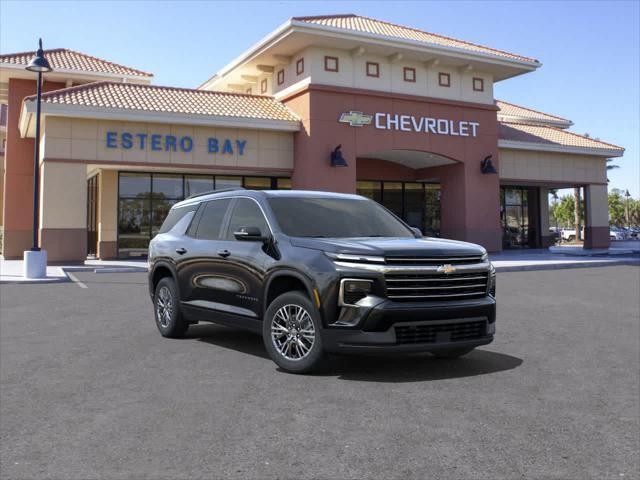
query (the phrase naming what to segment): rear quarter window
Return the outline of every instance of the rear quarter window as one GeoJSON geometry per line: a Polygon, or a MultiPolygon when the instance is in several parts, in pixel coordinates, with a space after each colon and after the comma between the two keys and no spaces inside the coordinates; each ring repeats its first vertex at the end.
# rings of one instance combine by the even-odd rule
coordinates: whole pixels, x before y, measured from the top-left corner
{"type": "MultiPolygon", "coordinates": [[[[195,212],[197,205],[193,204],[177,208],[172,208],[169,212],[162,225],[158,233],[160,234],[169,232],[182,220],[189,214],[195,212]]],[[[189,219],[193,216],[189,215],[189,219]]],[[[186,224],[185,227],[186,230],[186,224]]]]}

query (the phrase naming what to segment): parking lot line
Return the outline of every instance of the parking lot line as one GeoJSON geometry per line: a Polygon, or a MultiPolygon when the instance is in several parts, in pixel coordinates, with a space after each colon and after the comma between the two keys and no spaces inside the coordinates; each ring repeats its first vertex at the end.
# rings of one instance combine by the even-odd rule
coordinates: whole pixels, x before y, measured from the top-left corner
{"type": "Polygon", "coordinates": [[[87,289],[88,288],[87,285],[82,282],[73,274],[69,272],[66,272],[68,277],[77,285],[81,288],[87,289]]]}

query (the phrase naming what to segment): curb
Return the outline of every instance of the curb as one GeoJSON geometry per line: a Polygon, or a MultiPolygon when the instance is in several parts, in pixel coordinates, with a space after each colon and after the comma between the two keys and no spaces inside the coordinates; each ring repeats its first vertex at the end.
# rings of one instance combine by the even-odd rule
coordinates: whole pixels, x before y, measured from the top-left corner
{"type": "Polygon", "coordinates": [[[640,259],[627,259],[623,260],[599,261],[588,262],[556,264],[521,265],[507,266],[494,266],[497,273],[498,272],[536,271],[551,270],[558,270],[584,268],[591,268],[626,265],[636,266],[640,266],[640,259]]]}

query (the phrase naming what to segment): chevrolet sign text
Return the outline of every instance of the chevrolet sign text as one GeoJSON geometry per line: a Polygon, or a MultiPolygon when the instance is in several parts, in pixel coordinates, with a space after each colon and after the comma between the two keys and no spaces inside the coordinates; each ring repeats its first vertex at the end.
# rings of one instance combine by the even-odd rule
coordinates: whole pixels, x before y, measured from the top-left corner
{"type": "Polygon", "coordinates": [[[440,119],[425,117],[417,117],[409,115],[401,115],[385,113],[375,113],[375,127],[379,129],[404,131],[409,132],[421,132],[441,135],[445,135],[469,137],[476,137],[479,124],[478,122],[464,121],[457,121],[446,119],[440,119]]]}

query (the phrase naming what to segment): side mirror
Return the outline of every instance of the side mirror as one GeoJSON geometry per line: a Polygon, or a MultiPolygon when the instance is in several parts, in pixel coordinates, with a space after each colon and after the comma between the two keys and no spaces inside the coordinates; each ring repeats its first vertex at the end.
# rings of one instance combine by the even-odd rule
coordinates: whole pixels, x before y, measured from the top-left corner
{"type": "Polygon", "coordinates": [[[423,236],[421,230],[416,227],[410,227],[414,234],[415,238],[422,238],[423,236]]]}
{"type": "Polygon", "coordinates": [[[254,226],[242,226],[237,229],[233,234],[236,240],[243,241],[259,241],[266,242],[270,237],[263,235],[259,228],[254,226]]]}

